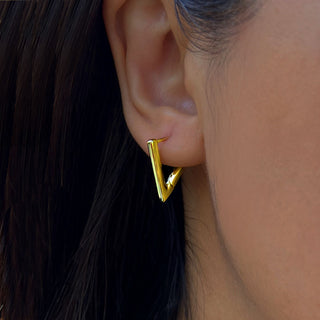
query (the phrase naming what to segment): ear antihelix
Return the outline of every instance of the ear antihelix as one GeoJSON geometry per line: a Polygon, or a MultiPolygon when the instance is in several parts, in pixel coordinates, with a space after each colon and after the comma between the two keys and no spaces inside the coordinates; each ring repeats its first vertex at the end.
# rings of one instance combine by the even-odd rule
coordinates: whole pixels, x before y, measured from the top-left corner
{"type": "Polygon", "coordinates": [[[147,144],[150,157],[156,184],[159,197],[162,202],[166,201],[174,189],[179,179],[182,174],[183,168],[175,168],[168,178],[166,182],[165,182],[163,173],[162,169],[162,165],[161,161],[158,147],[158,143],[166,140],[168,138],[163,138],[159,139],[152,139],[147,141],[147,144]]]}

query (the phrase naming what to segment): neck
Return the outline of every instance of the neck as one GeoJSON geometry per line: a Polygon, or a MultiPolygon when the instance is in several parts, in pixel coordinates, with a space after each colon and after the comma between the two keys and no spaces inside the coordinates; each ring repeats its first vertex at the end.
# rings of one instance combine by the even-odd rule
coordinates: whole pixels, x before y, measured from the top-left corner
{"type": "MultiPolygon", "coordinates": [[[[186,273],[190,307],[193,320],[201,319],[244,320],[262,319],[246,294],[244,289],[232,263],[228,256],[227,252],[224,248],[223,241],[218,230],[218,226],[216,220],[217,215],[213,204],[209,185],[204,167],[201,166],[197,167],[184,169],[182,184],[185,210],[186,242],[191,245],[186,247],[186,273]]],[[[183,312],[181,309],[179,320],[184,320],[183,312]]]]}

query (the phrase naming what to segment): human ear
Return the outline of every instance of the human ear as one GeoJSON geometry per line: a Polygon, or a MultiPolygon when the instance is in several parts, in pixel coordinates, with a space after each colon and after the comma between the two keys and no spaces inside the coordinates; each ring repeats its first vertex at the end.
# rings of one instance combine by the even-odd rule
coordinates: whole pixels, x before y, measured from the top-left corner
{"type": "Polygon", "coordinates": [[[147,152],[147,140],[152,139],[168,138],[158,145],[162,163],[170,166],[179,167],[194,166],[204,162],[204,152],[202,134],[196,106],[185,85],[184,58],[185,47],[180,44],[180,29],[178,25],[173,4],[165,0],[103,0],[103,18],[113,54],[121,90],[124,115],[129,129],[134,138],[144,151],[147,152]]]}

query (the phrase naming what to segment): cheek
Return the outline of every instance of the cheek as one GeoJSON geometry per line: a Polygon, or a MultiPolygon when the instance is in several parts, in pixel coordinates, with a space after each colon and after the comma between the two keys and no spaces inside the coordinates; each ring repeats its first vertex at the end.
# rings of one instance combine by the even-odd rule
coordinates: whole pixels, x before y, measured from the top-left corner
{"type": "MultiPolygon", "coordinates": [[[[231,58],[225,78],[220,85],[214,81],[210,83],[214,98],[203,113],[207,165],[211,183],[215,185],[215,194],[218,209],[217,218],[222,237],[231,259],[245,286],[257,305],[273,318],[282,319],[284,314],[291,319],[314,319],[318,316],[320,291],[320,128],[320,60],[317,52],[306,46],[296,51],[288,44],[280,51],[270,44],[262,44],[257,48],[247,43],[245,55],[250,64],[241,59],[241,48],[237,51],[238,55],[237,59],[231,58]],[[226,89],[216,90],[224,85],[226,89]],[[289,56],[287,51],[295,53],[289,56]]],[[[199,98],[199,103],[203,106],[207,104],[205,99],[199,98]]]]}
{"type": "Polygon", "coordinates": [[[249,291],[261,302],[269,301],[269,309],[276,311],[276,305],[281,305],[282,312],[286,308],[297,316],[289,319],[304,319],[312,307],[319,305],[320,253],[320,127],[315,125],[315,118],[305,122],[305,129],[265,123],[254,114],[247,113],[234,115],[217,134],[217,147],[213,150],[209,142],[206,146],[208,152],[207,157],[210,180],[215,183],[215,187],[218,211],[217,218],[223,239],[235,266],[249,291]]]}

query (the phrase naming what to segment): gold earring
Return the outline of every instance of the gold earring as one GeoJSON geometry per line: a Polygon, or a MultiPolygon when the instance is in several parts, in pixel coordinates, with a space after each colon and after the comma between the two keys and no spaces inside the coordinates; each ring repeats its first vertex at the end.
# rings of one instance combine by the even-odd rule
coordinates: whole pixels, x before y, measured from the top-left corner
{"type": "Polygon", "coordinates": [[[182,168],[175,168],[168,178],[166,183],[164,180],[164,176],[162,170],[162,165],[158,148],[158,142],[163,142],[168,138],[163,138],[161,139],[152,139],[147,142],[148,149],[152,164],[155,180],[159,197],[162,202],[165,202],[172,192],[182,174],[182,168]]]}

